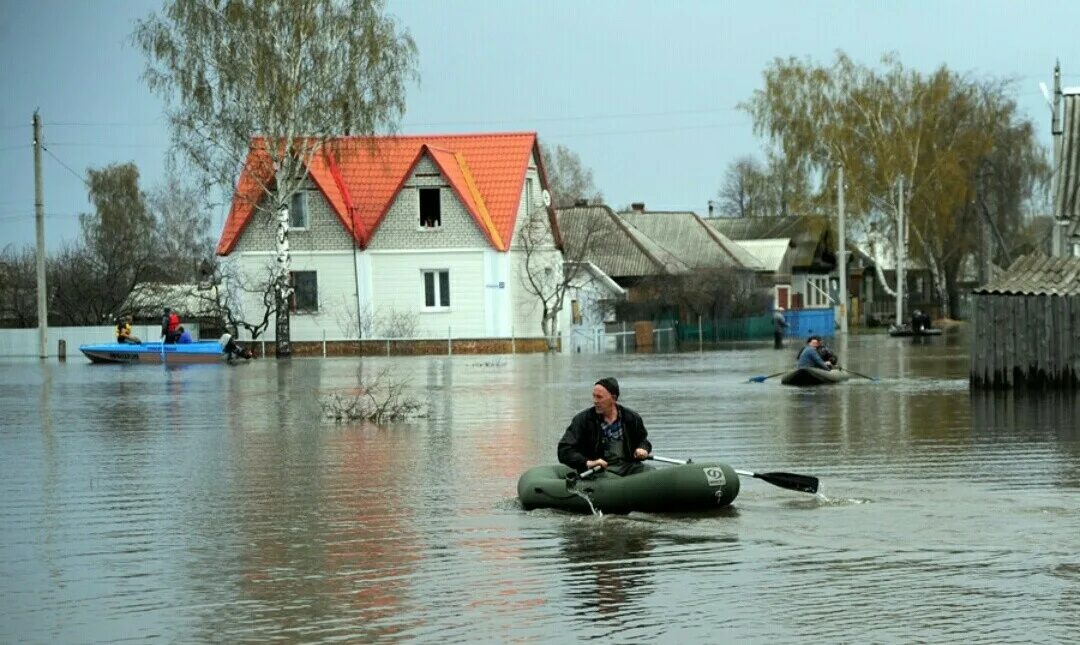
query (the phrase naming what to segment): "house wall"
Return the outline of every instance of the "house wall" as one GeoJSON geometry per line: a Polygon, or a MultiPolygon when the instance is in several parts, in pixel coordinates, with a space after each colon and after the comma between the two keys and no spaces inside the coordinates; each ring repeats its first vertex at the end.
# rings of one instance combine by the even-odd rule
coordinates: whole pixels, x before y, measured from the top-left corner
{"type": "MultiPolygon", "coordinates": [[[[304,189],[306,195],[309,220],[308,229],[290,229],[289,236],[290,251],[294,253],[304,251],[334,251],[351,250],[353,245],[352,241],[339,218],[325,197],[312,181],[308,181],[304,189]]],[[[276,251],[276,240],[277,222],[264,212],[256,211],[235,245],[234,253],[276,251]]]]}
{"type": "MultiPolygon", "coordinates": [[[[543,335],[542,325],[543,307],[538,296],[531,291],[532,287],[527,285],[529,276],[525,269],[525,254],[522,243],[522,230],[531,218],[544,227],[545,235],[538,245],[533,247],[530,263],[538,281],[545,284],[545,293],[562,279],[562,252],[555,247],[554,237],[551,233],[549,211],[543,204],[542,191],[535,155],[531,155],[525,174],[510,252],[511,282],[510,303],[513,308],[512,322],[513,332],[516,337],[534,337],[543,335]],[[551,274],[543,274],[545,268],[551,268],[551,274]]],[[[569,317],[569,296],[564,301],[559,323],[560,332],[566,328],[569,317]]]]}
{"type": "Polygon", "coordinates": [[[486,337],[484,309],[484,253],[482,249],[464,249],[459,250],[438,250],[421,253],[406,251],[371,251],[372,280],[373,284],[372,302],[376,304],[376,311],[407,312],[417,317],[417,338],[445,338],[449,333],[456,337],[486,337]],[[443,309],[425,308],[423,270],[449,270],[450,288],[450,307],[443,309]]]}
{"type": "MultiPolygon", "coordinates": [[[[296,251],[291,254],[290,271],[315,271],[317,275],[318,311],[314,312],[294,312],[290,317],[290,336],[293,341],[317,340],[355,337],[349,332],[356,319],[356,278],[354,273],[353,250],[345,252],[336,251],[296,251]]],[[[231,254],[230,259],[253,282],[264,282],[275,261],[275,253],[263,251],[231,254]]],[[[261,294],[243,294],[244,317],[249,321],[260,319],[263,308],[261,294]]],[[[272,312],[270,325],[261,338],[274,339],[274,316],[272,312]]],[[[242,339],[248,339],[247,335],[241,334],[242,339]]]]}
{"type": "MultiPolygon", "coordinates": [[[[319,310],[314,313],[294,313],[291,318],[291,340],[298,342],[355,338],[357,297],[361,303],[360,316],[379,316],[391,311],[416,317],[416,338],[442,339],[450,333],[456,338],[535,338],[541,336],[541,308],[536,297],[524,289],[520,261],[521,251],[497,252],[431,158],[419,161],[364,250],[359,252],[329,203],[312,183],[308,197],[309,229],[290,231],[291,271],[317,271],[319,310]],[[422,270],[449,270],[451,307],[433,310],[425,308],[422,270]],[[440,187],[441,226],[432,230],[419,226],[419,188],[440,187]]],[[[264,218],[251,220],[228,258],[254,281],[265,281],[274,260],[276,226],[264,218]]],[[[532,180],[522,192],[517,223],[519,230],[531,212],[548,220],[534,158],[525,175],[532,180]]],[[[562,255],[550,240],[538,250],[538,260],[561,272],[562,255]]],[[[245,315],[253,319],[262,309],[260,294],[247,294],[244,300],[245,315]]],[[[273,316],[263,339],[274,339],[273,316]]]]}
{"type": "Polygon", "coordinates": [[[485,248],[490,246],[490,242],[433,160],[426,156],[417,163],[412,175],[405,183],[369,242],[367,250],[465,248],[485,248]],[[440,188],[440,200],[441,226],[433,228],[420,227],[419,204],[419,188],[440,188]]]}

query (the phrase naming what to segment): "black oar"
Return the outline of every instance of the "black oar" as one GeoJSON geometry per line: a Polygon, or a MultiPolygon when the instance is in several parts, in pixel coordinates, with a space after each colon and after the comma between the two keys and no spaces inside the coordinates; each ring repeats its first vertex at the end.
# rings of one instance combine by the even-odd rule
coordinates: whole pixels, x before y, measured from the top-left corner
{"type": "MultiPolygon", "coordinates": [[[[818,491],[819,479],[815,477],[797,474],[782,472],[758,473],[736,469],[735,472],[740,475],[757,478],[782,488],[814,494],[818,491]]],[[[662,462],[683,465],[691,462],[666,458],[653,455],[649,459],[662,462]]]]}
{"type": "Polygon", "coordinates": [[[780,372],[766,376],[755,376],[750,378],[748,382],[761,383],[768,379],[784,374],[789,370],[785,370],[780,372]]]}
{"type": "Polygon", "coordinates": [[[837,368],[849,373],[869,380],[873,382],[880,382],[880,379],[876,377],[873,377],[856,372],[847,368],[837,368]]]}

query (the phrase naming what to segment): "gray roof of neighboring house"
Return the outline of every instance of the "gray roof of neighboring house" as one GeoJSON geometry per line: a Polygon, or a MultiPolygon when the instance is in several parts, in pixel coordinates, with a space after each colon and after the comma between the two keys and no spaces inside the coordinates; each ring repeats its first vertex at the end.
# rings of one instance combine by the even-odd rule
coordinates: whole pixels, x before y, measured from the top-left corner
{"type": "Polygon", "coordinates": [[[575,282],[593,282],[601,285],[610,293],[618,299],[625,299],[627,294],[625,289],[619,285],[608,275],[593,263],[588,261],[582,262],[566,262],[566,266],[579,266],[581,271],[590,277],[586,280],[575,280],[575,282]]]}
{"type": "Polygon", "coordinates": [[[1063,95],[1063,104],[1061,150],[1057,172],[1059,180],[1055,182],[1054,199],[1054,210],[1057,217],[1080,220],[1080,90],[1070,90],[1063,95]]]}
{"type": "Polygon", "coordinates": [[[765,270],[775,273],[781,271],[785,256],[791,247],[789,238],[771,238],[769,239],[744,240],[737,243],[746,251],[759,260],[765,270]]]}
{"type": "Polygon", "coordinates": [[[708,226],[702,218],[689,211],[625,211],[617,214],[689,266],[697,269],[706,268],[735,267],[753,270],[763,270],[759,261],[713,227],[708,226]]]}
{"type": "Polygon", "coordinates": [[[738,241],[758,239],[790,238],[796,246],[792,257],[792,266],[804,267],[813,265],[819,242],[831,231],[829,218],[822,216],[802,215],[804,216],[772,217],[711,218],[704,221],[729,238],[738,241]]]}
{"type": "Polygon", "coordinates": [[[612,278],[620,278],[688,273],[689,267],[642,232],[618,216],[608,206],[596,205],[556,209],[558,224],[563,237],[564,253],[568,261],[590,261],[612,278]]]}
{"type": "Polygon", "coordinates": [[[1019,258],[1003,273],[985,285],[973,291],[979,294],[1031,295],[1052,295],[1067,296],[1080,295],[1080,258],[1072,257],[1052,257],[1041,254],[1030,254],[1019,258]]]}

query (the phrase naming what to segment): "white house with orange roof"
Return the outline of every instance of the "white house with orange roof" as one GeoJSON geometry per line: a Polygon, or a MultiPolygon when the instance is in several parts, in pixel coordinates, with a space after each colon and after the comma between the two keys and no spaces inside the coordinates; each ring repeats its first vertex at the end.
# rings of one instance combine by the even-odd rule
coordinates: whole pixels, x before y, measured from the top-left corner
{"type": "MultiPolygon", "coordinates": [[[[366,339],[402,334],[379,328],[379,321],[408,321],[410,337],[420,339],[542,339],[541,310],[537,297],[526,290],[522,266],[524,253],[518,233],[527,221],[542,221],[549,236],[535,252],[551,257],[543,263],[561,271],[561,244],[557,223],[546,194],[546,183],[535,132],[480,134],[336,138],[310,161],[307,187],[292,197],[290,213],[291,274],[294,290],[290,333],[299,353],[305,341],[356,340],[358,328],[366,339]]],[[[276,223],[259,216],[253,202],[261,190],[252,177],[242,175],[216,251],[254,281],[264,280],[276,256],[276,223]]],[[[261,295],[253,294],[243,306],[261,310],[261,295]]],[[[245,169],[258,167],[255,145],[245,169]]]]}

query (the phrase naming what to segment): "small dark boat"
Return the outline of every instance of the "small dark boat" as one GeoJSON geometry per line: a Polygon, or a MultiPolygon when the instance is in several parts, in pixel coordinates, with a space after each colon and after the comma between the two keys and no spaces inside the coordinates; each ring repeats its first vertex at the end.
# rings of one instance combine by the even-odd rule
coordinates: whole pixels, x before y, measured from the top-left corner
{"type": "Polygon", "coordinates": [[[807,368],[797,368],[783,374],[780,380],[782,385],[799,386],[812,386],[838,383],[850,379],[850,374],[841,369],[825,370],[814,367],[807,368]]]}
{"type": "Polygon", "coordinates": [[[582,478],[564,464],[533,467],[522,474],[518,483],[518,496],[525,510],[536,508],[557,508],[575,512],[590,513],[593,508],[606,513],[625,514],[633,511],[644,512],[680,512],[713,510],[729,505],[739,493],[739,476],[728,464],[714,463],[691,463],[664,468],[656,468],[625,477],[603,472],[590,477],[582,478]]]}
{"type": "Polygon", "coordinates": [[[918,331],[913,330],[910,325],[891,325],[888,330],[888,334],[893,337],[933,336],[937,336],[942,334],[943,330],[939,328],[925,327],[918,331]]]}

